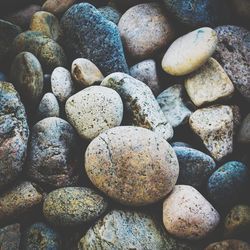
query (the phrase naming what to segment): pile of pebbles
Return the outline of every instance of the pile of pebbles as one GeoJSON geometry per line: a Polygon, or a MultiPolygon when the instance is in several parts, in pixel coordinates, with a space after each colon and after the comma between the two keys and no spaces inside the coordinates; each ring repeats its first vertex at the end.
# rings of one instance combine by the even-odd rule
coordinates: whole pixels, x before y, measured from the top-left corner
{"type": "Polygon", "coordinates": [[[145,250],[250,250],[250,75],[250,2],[246,0],[166,0],[159,1],[105,0],[80,1],[70,0],[0,0],[0,250],[60,250],[124,250],[128,249],[145,250]]]}

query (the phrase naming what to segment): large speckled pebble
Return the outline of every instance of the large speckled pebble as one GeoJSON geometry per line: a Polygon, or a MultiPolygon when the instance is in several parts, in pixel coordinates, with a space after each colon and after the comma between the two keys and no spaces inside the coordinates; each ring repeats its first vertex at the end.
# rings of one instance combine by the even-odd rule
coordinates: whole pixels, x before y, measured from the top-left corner
{"type": "Polygon", "coordinates": [[[199,107],[206,104],[210,104],[219,100],[231,97],[234,91],[234,86],[230,79],[221,66],[215,59],[211,58],[202,67],[190,75],[185,79],[185,87],[188,94],[194,104],[199,107]]]}
{"type": "Polygon", "coordinates": [[[206,27],[200,28],[189,33],[181,37],[174,41],[168,49],[164,56],[162,60],[162,67],[164,71],[172,75],[179,76],[186,75],[194,71],[204,64],[211,56],[214,52],[216,48],[217,42],[217,37],[216,33],[213,29],[206,27]]]}
{"type": "Polygon", "coordinates": [[[20,248],[21,235],[20,224],[11,224],[13,225],[9,225],[2,228],[0,228],[0,249],[3,250],[19,250],[20,248]]]}
{"type": "Polygon", "coordinates": [[[70,7],[74,4],[76,0],[46,0],[43,5],[42,8],[42,10],[47,11],[54,14],[59,16],[63,13],[70,7]]]}
{"type": "Polygon", "coordinates": [[[124,126],[111,129],[101,134],[90,143],[85,153],[85,167],[87,174],[94,185],[110,197],[118,201],[123,204],[136,206],[149,204],[157,201],[163,198],[171,191],[177,180],[179,171],[179,167],[177,159],[173,149],[163,138],[157,137],[157,134],[149,130],[143,128],[128,126],[124,126]]]}
{"type": "Polygon", "coordinates": [[[250,244],[249,244],[246,242],[239,240],[232,239],[228,240],[225,240],[218,242],[211,243],[210,245],[205,248],[205,250],[250,250],[250,244]]]}
{"type": "Polygon", "coordinates": [[[110,21],[111,21],[117,25],[118,25],[120,19],[122,15],[121,14],[119,11],[111,6],[104,6],[100,8],[98,8],[98,10],[104,17],[110,21]]]}
{"type": "Polygon", "coordinates": [[[210,233],[215,230],[220,221],[220,217],[218,213],[208,201],[194,188],[190,186],[186,185],[176,185],[173,190],[164,202],[163,207],[163,219],[164,225],[167,231],[177,237],[187,239],[195,240],[200,239],[206,237],[210,233]]]}
{"type": "Polygon", "coordinates": [[[31,132],[29,152],[28,152],[26,172],[29,178],[38,183],[39,183],[47,188],[52,188],[72,185],[76,183],[78,175],[78,169],[79,151],[77,143],[77,138],[73,127],[67,122],[62,119],[55,117],[49,117],[40,121],[34,125],[31,132]]]}
{"type": "Polygon", "coordinates": [[[241,124],[239,132],[238,137],[239,142],[244,143],[248,143],[249,145],[250,141],[250,113],[249,113],[242,122],[242,124],[241,124]]]}
{"type": "Polygon", "coordinates": [[[60,250],[62,246],[62,241],[61,237],[58,232],[44,223],[39,222],[41,223],[35,223],[30,226],[24,231],[22,239],[22,245],[24,250],[34,250],[43,249],[60,250]]]}
{"type": "Polygon", "coordinates": [[[147,85],[140,81],[126,74],[122,73],[113,73],[108,76],[102,81],[101,85],[112,88],[119,93],[124,103],[126,110],[131,117],[132,121],[135,126],[144,127],[153,130],[158,136],[167,140],[173,138],[173,129],[167,120],[162,111],[153,94],[151,90],[147,85]]]}
{"type": "Polygon", "coordinates": [[[68,121],[72,124],[82,138],[89,140],[93,139],[101,133],[113,127],[119,126],[121,124],[123,116],[123,105],[122,100],[118,93],[112,89],[101,86],[93,86],[85,89],[72,96],[66,103],[65,110],[67,117],[68,121]]]}
{"type": "Polygon", "coordinates": [[[172,28],[166,15],[162,9],[162,6],[158,3],[146,3],[138,5],[131,8],[124,13],[119,22],[118,26],[124,45],[130,56],[137,59],[144,59],[148,58],[153,55],[159,50],[165,47],[172,41],[174,37],[174,33],[172,28]]]}
{"type": "Polygon", "coordinates": [[[240,162],[235,161],[231,161],[223,165],[210,176],[207,187],[208,194],[213,204],[220,208],[227,208],[236,204],[239,202],[246,200],[246,196],[248,188],[249,175],[249,171],[246,165],[240,162]]]}
{"type": "Polygon", "coordinates": [[[233,112],[231,106],[221,105],[218,106],[213,106],[206,108],[200,109],[196,111],[190,116],[189,123],[191,128],[194,132],[196,134],[200,137],[204,144],[211,154],[213,158],[218,161],[222,159],[233,152],[233,141],[234,119],[233,112]]]}
{"type": "Polygon", "coordinates": [[[158,95],[157,100],[165,116],[169,122],[173,127],[178,127],[178,126],[186,123],[192,113],[192,111],[188,108],[186,99],[184,95],[185,90],[183,85],[181,84],[176,84],[168,88],[158,95]]]}
{"type": "Polygon", "coordinates": [[[99,195],[95,192],[88,188],[82,187],[68,187],[55,190],[48,194],[44,201],[43,208],[43,213],[46,219],[52,224],[56,226],[73,226],[80,225],[84,223],[92,221],[102,214],[107,208],[107,204],[103,197],[99,195]]]}
{"type": "Polygon", "coordinates": [[[53,94],[57,97],[59,101],[63,103],[67,101],[68,98],[74,94],[75,90],[74,83],[71,77],[71,75],[69,71],[66,68],[62,67],[58,67],[54,69],[51,75],[51,86],[53,94]]]}

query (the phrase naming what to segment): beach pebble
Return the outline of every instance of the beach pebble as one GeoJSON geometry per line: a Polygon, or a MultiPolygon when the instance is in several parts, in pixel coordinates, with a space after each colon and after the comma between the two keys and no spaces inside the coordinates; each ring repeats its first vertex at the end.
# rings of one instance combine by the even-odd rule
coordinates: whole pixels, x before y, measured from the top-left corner
{"type": "Polygon", "coordinates": [[[165,227],[168,232],[177,237],[185,239],[196,240],[206,237],[210,233],[215,230],[220,220],[220,216],[210,203],[194,188],[190,186],[186,185],[176,185],[171,193],[164,202],[163,207],[163,222],[165,227]]]}
{"type": "Polygon", "coordinates": [[[200,67],[211,57],[215,50],[217,45],[217,36],[215,30],[207,27],[203,27],[193,31],[185,35],[180,37],[171,44],[164,56],[162,60],[162,66],[163,70],[169,74],[173,75],[178,76],[186,75],[196,70],[200,67]]]}
{"type": "Polygon", "coordinates": [[[110,21],[111,21],[117,25],[118,24],[121,17],[121,13],[116,9],[110,6],[104,6],[100,8],[98,8],[98,10],[104,17],[110,21]]]}
{"type": "Polygon", "coordinates": [[[56,15],[60,16],[62,14],[70,7],[74,4],[76,0],[46,0],[43,5],[42,8],[42,10],[47,11],[56,15]]]}
{"type": "Polygon", "coordinates": [[[249,244],[246,242],[240,240],[230,239],[229,240],[225,240],[218,242],[212,243],[204,249],[207,250],[249,250],[250,248],[250,244],[249,244]]]}
{"type": "Polygon", "coordinates": [[[242,124],[241,124],[239,132],[238,137],[239,142],[244,143],[248,143],[249,145],[250,141],[250,113],[249,113],[242,122],[242,124]]]}
{"type": "Polygon", "coordinates": [[[20,248],[21,233],[20,230],[20,224],[11,224],[13,225],[9,225],[2,228],[0,228],[0,249],[3,250],[19,250],[20,248]]]}

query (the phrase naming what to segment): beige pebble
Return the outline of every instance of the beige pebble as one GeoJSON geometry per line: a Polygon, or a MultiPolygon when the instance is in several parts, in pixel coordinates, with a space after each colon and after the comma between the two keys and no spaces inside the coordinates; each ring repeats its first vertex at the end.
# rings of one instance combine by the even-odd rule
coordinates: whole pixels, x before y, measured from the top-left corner
{"type": "Polygon", "coordinates": [[[70,6],[74,4],[76,0],[46,0],[42,7],[42,11],[43,10],[53,13],[55,15],[59,15],[65,12],[70,6]]]}

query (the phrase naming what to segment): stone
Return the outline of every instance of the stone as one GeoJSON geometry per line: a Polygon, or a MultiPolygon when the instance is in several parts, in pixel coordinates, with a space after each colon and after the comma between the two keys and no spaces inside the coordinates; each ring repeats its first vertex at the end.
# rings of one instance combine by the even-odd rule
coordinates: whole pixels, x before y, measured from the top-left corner
{"type": "Polygon", "coordinates": [[[104,17],[110,21],[111,21],[117,25],[118,25],[120,19],[122,15],[121,14],[118,10],[110,6],[104,6],[100,8],[98,8],[98,10],[104,17]]]}
{"type": "Polygon", "coordinates": [[[91,189],[83,187],[67,187],[65,188],[61,188],[53,191],[48,194],[43,204],[43,213],[45,217],[52,225],[59,226],[75,226],[83,224],[94,220],[104,213],[107,207],[107,203],[102,196],[99,195],[91,189]]]}
{"type": "Polygon", "coordinates": [[[192,148],[190,149],[194,148],[189,144],[185,142],[179,141],[175,142],[173,142],[170,144],[173,148],[177,147],[181,147],[192,148]]]}
{"type": "Polygon", "coordinates": [[[16,91],[11,83],[4,82],[0,82],[0,191],[7,185],[14,181],[21,173],[22,171],[26,155],[29,132],[29,128],[27,122],[26,116],[25,109],[22,103],[21,103],[19,95],[16,91]]]}
{"type": "Polygon", "coordinates": [[[89,60],[84,58],[79,58],[75,60],[74,60],[71,67],[71,72],[73,79],[77,82],[79,86],[83,87],[87,87],[97,83],[100,83],[104,78],[104,77],[101,72],[96,66],[96,65],[89,60]]]}
{"type": "Polygon", "coordinates": [[[212,243],[204,249],[207,250],[248,250],[250,249],[250,245],[246,242],[240,240],[230,239],[229,240],[225,240],[218,242],[212,243]]]}
{"type": "Polygon", "coordinates": [[[148,58],[152,56],[158,51],[166,47],[174,38],[174,32],[172,27],[165,13],[162,9],[162,6],[158,3],[144,3],[132,7],[123,14],[118,24],[118,27],[125,47],[131,57],[137,60],[142,60],[148,58]]]}
{"type": "Polygon", "coordinates": [[[156,63],[153,59],[149,59],[145,60],[136,64],[130,68],[130,75],[136,79],[145,83],[146,84],[147,84],[154,94],[156,97],[160,92],[160,84],[159,79],[157,74],[157,70],[156,63]]]}
{"type": "Polygon", "coordinates": [[[26,173],[29,177],[32,180],[47,188],[55,188],[74,185],[77,181],[78,177],[79,157],[79,146],[77,143],[77,138],[73,127],[63,119],[55,117],[50,117],[42,120],[35,124],[32,129],[30,139],[30,145],[27,160],[26,173]]]}
{"type": "Polygon", "coordinates": [[[207,188],[208,195],[215,206],[221,209],[228,208],[232,207],[233,205],[238,204],[242,201],[244,202],[246,200],[245,195],[247,194],[249,177],[249,171],[246,165],[240,162],[236,161],[231,161],[226,163],[215,171],[210,177],[208,181],[207,188]]]}
{"type": "Polygon", "coordinates": [[[122,126],[108,130],[97,137],[90,143],[85,153],[85,167],[87,175],[95,186],[107,195],[121,203],[127,205],[137,206],[146,205],[158,201],[166,196],[173,188],[177,180],[179,171],[179,167],[177,159],[173,149],[164,139],[157,136],[157,134],[144,128],[128,126],[122,126]]]}
{"type": "Polygon", "coordinates": [[[76,0],[46,0],[43,5],[42,8],[42,10],[47,11],[54,14],[59,16],[61,15],[69,8],[74,4],[76,0]]]}
{"type": "Polygon", "coordinates": [[[0,249],[3,250],[19,250],[20,248],[20,243],[21,235],[20,228],[20,224],[11,224],[13,225],[9,225],[2,228],[0,228],[0,249]]]}
{"type": "Polygon", "coordinates": [[[90,140],[94,139],[96,137],[101,133],[113,127],[119,126],[121,124],[123,116],[123,104],[121,98],[117,92],[112,89],[106,87],[100,86],[93,86],[85,89],[79,92],[68,99],[65,106],[65,110],[68,121],[69,121],[83,139],[90,140]]]}
{"type": "Polygon", "coordinates": [[[187,123],[189,118],[192,113],[192,111],[188,108],[187,103],[187,102],[184,96],[185,90],[183,85],[181,84],[175,84],[165,90],[157,96],[157,101],[166,118],[173,127],[177,127],[186,123],[187,123]]]}
{"type": "Polygon", "coordinates": [[[208,234],[215,230],[219,223],[220,219],[220,215],[210,203],[194,188],[190,186],[186,185],[176,185],[173,190],[164,202],[163,207],[163,222],[166,229],[169,233],[179,238],[194,240],[205,238],[208,234]]]}
{"type": "Polygon", "coordinates": [[[199,107],[202,106],[216,102],[222,99],[227,99],[232,96],[234,90],[234,86],[230,79],[221,66],[214,58],[210,58],[203,66],[196,71],[190,75],[186,77],[185,82],[185,86],[187,93],[194,104],[199,107]]]}
{"type": "Polygon", "coordinates": [[[128,72],[128,68],[124,54],[121,40],[117,26],[112,22],[108,21],[95,7],[87,3],[81,3],[72,6],[63,16],[60,23],[64,33],[63,41],[65,50],[67,51],[69,58],[73,59],[78,58],[86,58],[93,62],[101,71],[105,76],[114,72],[128,72]]]}
{"type": "Polygon", "coordinates": [[[101,84],[103,86],[109,87],[113,89],[119,93],[123,101],[125,109],[131,118],[133,125],[150,129],[154,131],[158,136],[168,140],[173,137],[173,128],[168,122],[163,113],[152,92],[148,86],[142,82],[126,74],[120,72],[111,74],[104,79],[101,84]]]}
{"type": "Polygon", "coordinates": [[[162,67],[164,71],[171,75],[177,76],[181,76],[186,75],[196,70],[204,64],[211,57],[215,50],[217,45],[217,36],[215,30],[208,27],[204,27],[195,30],[180,37],[172,43],[166,52],[162,60],[162,67]]]}
{"type": "Polygon", "coordinates": [[[191,128],[195,134],[199,137],[214,159],[218,161],[222,160],[223,158],[232,153],[233,149],[233,140],[234,120],[232,108],[230,106],[222,105],[212,106],[207,108],[199,109],[193,113],[190,117],[189,122],[191,128]]]}
{"type": "Polygon", "coordinates": [[[214,56],[222,66],[232,81],[234,85],[241,94],[244,97],[248,100],[250,100],[250,81],[249,77],[250,65],[250,56],[249,39],[250,33],[246,28],[240,27],[227,25],[225,26],[220,26],[215,29],[217,33],[218,39],[218,44],[214,56]]]}
{"type": "Polygon", "coordinates": [[[250,141],[250,112],[244,119],[242,122],[238,135],[238,138],[239,142],[244,143],[248,143],[249,145],[250,141]]]}

